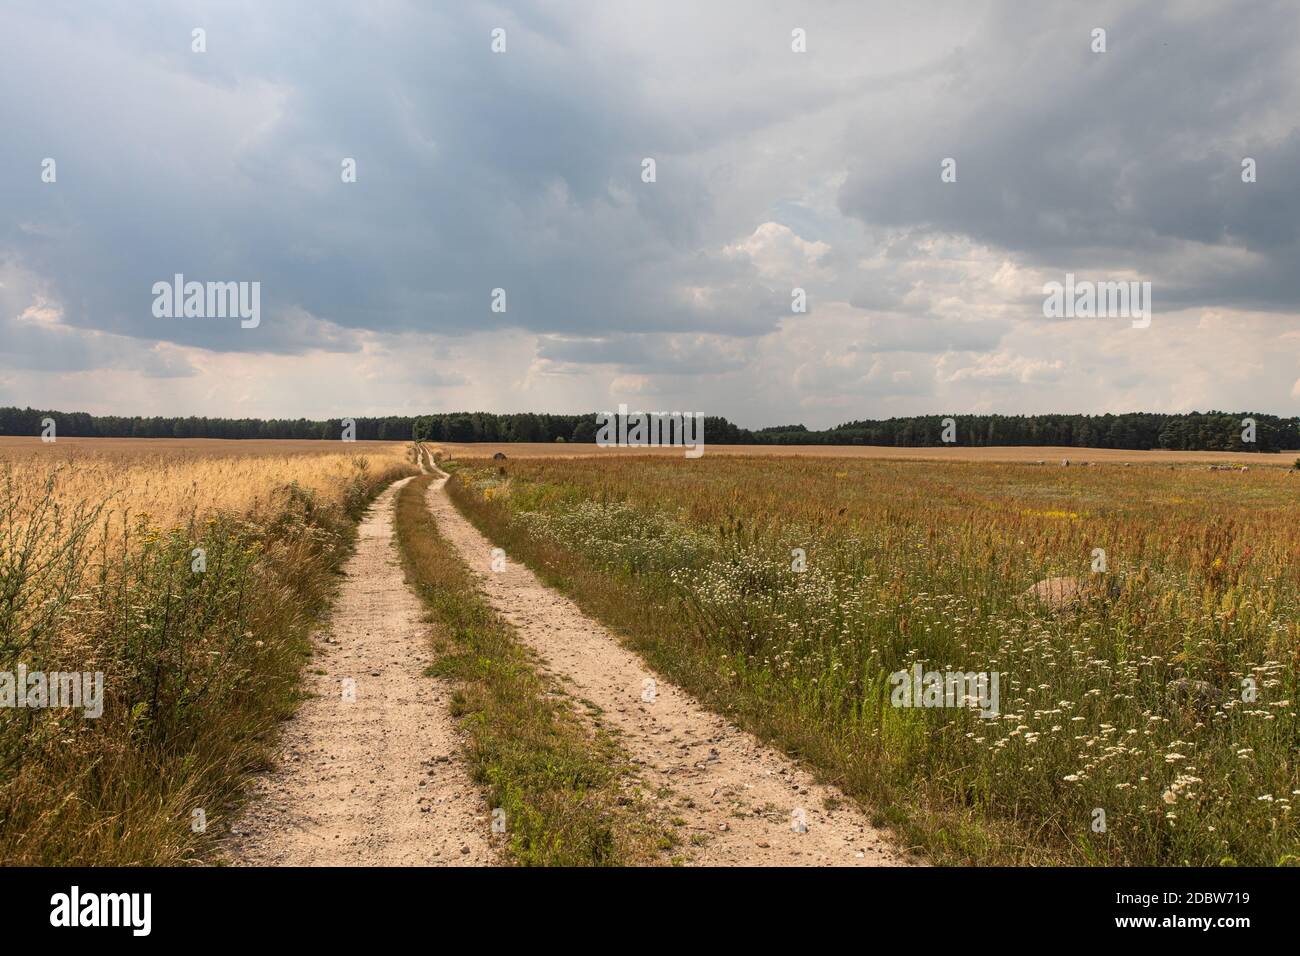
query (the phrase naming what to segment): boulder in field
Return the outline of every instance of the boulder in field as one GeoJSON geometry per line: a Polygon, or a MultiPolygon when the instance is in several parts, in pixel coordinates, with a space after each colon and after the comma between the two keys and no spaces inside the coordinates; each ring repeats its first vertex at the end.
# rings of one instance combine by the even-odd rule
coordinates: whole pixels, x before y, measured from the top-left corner
{"type": "Polygon", "coordinates": [[[1088,582],[1084,578],[1061,576],[1046,579],[1035,584],[1022,593],[1021,600],[1026,603],[1037,603],[1052,611],[1063,610],[1081,601],[1088,592],[1088,582]]]}

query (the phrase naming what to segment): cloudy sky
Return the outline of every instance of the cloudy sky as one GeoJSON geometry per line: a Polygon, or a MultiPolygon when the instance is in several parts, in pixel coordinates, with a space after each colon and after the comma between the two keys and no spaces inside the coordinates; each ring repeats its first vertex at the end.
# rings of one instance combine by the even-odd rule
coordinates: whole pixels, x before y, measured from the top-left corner
{"type": "Polygon", "coordinates": [[[1293,3],[1101,3],[621,2],[462,3],[5,0],[0,26],[0,403],[110,413],[336,417],[452,410],[585,411],[616,406],[707,411],[750,426],[930,413],[1229,409],[1296,415],[1300,397],[1300,6],[1293,3]],[[1151,281],[1155,315],[1144,330],[1124,318],[1044,318],[1043,285],[1070,272],[1082,279],[1151,281]],[[152,285],[179,272],[188,280],[260,282],[261,324],[245,330],[236,318],[155,318],[152,285]],[[806,290],[807,312],[792,312],[792,289],[806,290]],[[1257,182],[1241,182],[1244,158],[1255,160],[1257,182]],[[1093,52],[1093,29],[1105,28],[1106,53],[1093,52]],[[941,181],[944,159],[956,160],[956,182],[941,181]],[[491,311],[495,288],[506,290],[506,312],[491,311]],[[806,53],[792,51],[793,30],[806,31],[806,53]],[[343,182],[342,163],[356,160],[356,182],[343,182]],[[206,52],[194,52],[194,29],[206,30],[206,52]],[[492,52],[493,30],[504,30],[505,52],[492,52]],[[654,159],[655,182],[643,182],[644,159],[654,159]]]}

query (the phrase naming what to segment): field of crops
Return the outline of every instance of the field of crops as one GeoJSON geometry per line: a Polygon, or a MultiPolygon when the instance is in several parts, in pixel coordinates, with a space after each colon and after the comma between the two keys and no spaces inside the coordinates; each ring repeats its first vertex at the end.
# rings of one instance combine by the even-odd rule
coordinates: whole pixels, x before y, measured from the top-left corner
{"type": "Polygon", "coordinates": [[[334,571],[349,549],[355,520],[382,485],[414,470],[400,442],[347,449],[321,443],[60,441],[46,445],[31,439],[0,445],[0,674],[102,674],[100,713],[47,707],[53,687],[34,686],[25,706],[10,695],[0,712],[0,863],[169,864],[204,857],[208,822],[218,821],[249,770],[262,760],[270,730],[292,709],[309,631],[329,601],[334,571]]]}
{"type": "Polygon", "coordinates": [[[292,485],[334,502],[341,495],[356,460],[364,460],[370,469],[382,469],[405,460],[406,450],[402,443],[359,442],[348,445],[307,441],[231,441],[209,440],[63,439],[45,444],[37,438],[0,438],[0,466],[19,488],[42,487],[53,477],[52,498],[68,508],[82,502],[104,505],[105,515],[145,517],[156,526],[169,527],[217,512],[242,512],[265,505],[277,491],[292,485]]]}
{"type": "MultiPolygon", "coordinates": [[[[1258,452],[1143,450],[1057,446],[1014,446],[972,447],[953,445],[898,447],[879,445],[715,445],[705,445],[708,455],[717,456],[995,462],[1061,465],[1062,460],[1078,464],[1104,463],[1165,465],[1197,462],[1290,468],[1300,455],[1298,451],[1258,452]]],[[[684,449],[679,446],[599,446],[591,443],[493,442],[464,443],[441,441],[428,444],[451,459],[487,459],[500,452],[509,458],[549,458],[684,457],[684,449]]],[[[0,455],[5,441],[0,437],[0,455]]]]}
{"type": "Polygon", "coordinates": [[[712,456],[693,462],[664,456],[509,460],[503,463],[460,462],[451,489],[455,499],[488,534],[614,627],[657,668],[720,711],[808,760],[937,862],[1206,865],[1295,863],[1300,853],[1297,675],[1300,652],[1300,477],[1281,468],[1210,469],[1204,464],[1068,467],[1008,463],[712,456]],[[891,699],[890,674],[921,670],[997,673],[1001,704],[995,717],[962,707],[899,707],[891,699]],[[1069,579],[1045,601],[1025,592],[1052,577],[1069,579]]]}

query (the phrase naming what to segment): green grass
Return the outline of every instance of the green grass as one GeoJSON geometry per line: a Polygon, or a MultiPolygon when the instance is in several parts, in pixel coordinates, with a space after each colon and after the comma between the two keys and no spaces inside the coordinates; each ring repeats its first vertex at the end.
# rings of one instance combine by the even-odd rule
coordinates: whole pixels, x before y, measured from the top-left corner
{"type": "Polygon", "coordinates": [[[568,700],[539,675],[512,628],[483,603],[472,575],[437,528],[424,500],[432,477],[415,478],[400,493],[397,506],[398,537],[408,581],[428,606],[435,629],[435,661],[428,674],[457,682],[451,709],[463,726],[465,753],[475,780],[484,788],[490,806],[506,812],[505,852],[512,863],[528,866],[613,866],[658,863],[662,829],[652,821],[637,793],[621,748],[594,723],[586,726],[568,700]]]}

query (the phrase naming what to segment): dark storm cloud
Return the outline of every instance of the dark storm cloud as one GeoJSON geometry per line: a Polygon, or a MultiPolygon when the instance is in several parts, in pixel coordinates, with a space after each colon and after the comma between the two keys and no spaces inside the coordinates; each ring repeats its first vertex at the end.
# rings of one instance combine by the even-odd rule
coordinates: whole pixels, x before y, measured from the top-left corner
{"type": "MultiPolygon", "coordinates": [[[[1041,325],[1041,273],[1130,274],[1153,280],[1156,311],[1204,306],[1289,312],[1300,302],[1298,8],[1287,4],[1140,3],[1062,4],[931,2],[915,5],[595,2],[431,5],[417,2],[121,3],[21,0],[0,8],[0,374],[58,395],[77,371],[118,370],[140,401],[168,409],[185,388],[192,406],[222,412],[232,369],[241,374],[244,407],[322,409],[331,414],[343,376],[363,399],[398,379],[402,402],[441,400],[444,386],[469,406],[589,408],[662,375],[686,401],[756,423],[787,419],[791,401],[832,416],[927,410],[937,394],[950,406],[1021,410],[1251,401],[1262,386],[1273,408],[1300,394],[1287,354],[1244,354],[1227,370],[1225,343],[1260,337],[1239,317],[1217,318],[1199,332],[1141,352],[1142,379],[1130,375],[1137,348],[1089,321],[1041,325]],[[254,330],[231,320],[153,318],[151,286],[180,272],[191,280],[261,282],[262,324],[254,330]],[[424,376],[428,355],[457,342],[439,377],[424,376]],[[789,50],[793,25],[808,27],[808,54],[789,50]],[[791,314],[792,287],[807,289],[809,314],[791,314]],[[40,161],[57,158],[58,184],[40,183],[40,161]],[[1090,30],[1107,28],[1108,53],[1089,51],[1090,30]],[[939,182],[942,158],[958,160],[958,183],[939,182]],[[508,53],[490,53],[490,30],[507,29],[508,53]],[[208,53],[190,52],[190,30],[207,29],[208,53]],[[1240,182],[1242,157],[1258,161],[1258,183],[1240,182]],[[356,158],[358,183],[339,182],[343,158],[356,158]],[[641,182],[642,158],[657,160],[657,183],[641,182]],[[507,292],[506,314],[489,311],[496,287],[507,292]],[[232,359],[172,347],[172,343],[240,354],[232,359]],[[131,376],[169,378],[155,391],[131,376]]],[[[96,395],[93,380],[68,394],[96,395]]]]}
{"type": "Polygon", "coordinates": [[[762,121],[755,114],[732,119],[707,107],[680,112],[639,88],[637,76],[594,59],[559,18],[537,8],[437,11],[417,4],[134,6],[123,14],[74,6],[19,7],[0,36],[0,81],[8,90],[37,88],[41,95],[6,100],[0,200],[8,211],[0,242],[20,266],[48,279],[70,325],[218,349],[292,352],[354,348],[353,340],[332,327],[453,333],[496,327],[579,333],[684,329],[752,334],[769,328],[787,302],[763,287],[748,266],[697,252],[711,200],[705,175],[681,156],[762,121]],[[177,273],[195,281],[260,281],[264,321],[254,333],[229,321],[154,319],[150,288],[177,273]],[[39,161],[49,155],[58,161],[58,184],[39,182],[39,161]],[[507,28],[508,53],[489,52],[491,28],[507,28]],[[705,285],[722,290],[710,306],[682,292],[705,285]],[[190,52],[190,29],[207,29],[208,53],[190,52]],[[658,160],[658,183],[640,181],[642,157],[658,160]],[[356,158],[358,183],[340,183],[342,158],[356,158]],[[507,314],[488,309],[495,287],[507,290],[507,314]]]}
{"type": "Polygon", "coordinates": [[[1294,133],[1296,46],[1300,9],[1289,3],[1198,5],[1170,3],[1092,7],[1004,4],[993,10],[976,39],[953,56],[934,85],[930,108],[909,115],[906,127],[884,130],[865,120],[856,133],[863,141],[902,144],[856,157],[840,197],[843,210],[871,224],[959,233],[1014,252],[1032,262],[1063,269],[1128,269],[1160,273],[1162,304],[1228,304],[1248,307],[1293,306],[1300,302],[1297,263],[1300,222],[1300,138],[1294,133]],[[1203,251],[1247,250],[1255,256],[1207,282],[1198,260],[1196,274],[1182,274],[1169,258],[1196,254],[1203,251]],[[948,156],[957,160],[957,183],[940,182],[940,161],[948,156]],[[1258,183],[1241,182],[1242,158],[1258,161],[1258,183]],[[1107,53],[1091,51],[1091,29],[1107,29],[1107,53]]]}

